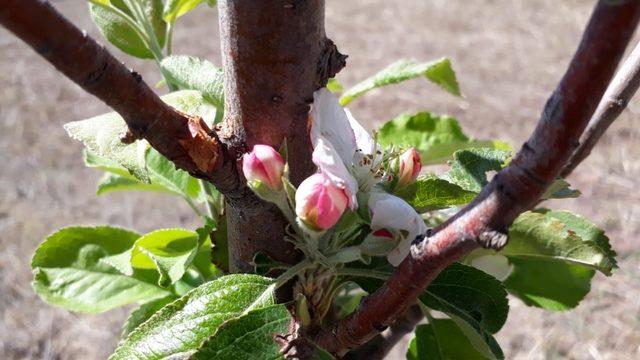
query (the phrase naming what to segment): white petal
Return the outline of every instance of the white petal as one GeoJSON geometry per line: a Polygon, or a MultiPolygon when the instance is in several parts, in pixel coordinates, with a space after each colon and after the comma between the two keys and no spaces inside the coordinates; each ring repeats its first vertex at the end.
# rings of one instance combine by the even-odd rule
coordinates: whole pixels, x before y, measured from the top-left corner
{"type": "Polygon", "coordinates": [[[411,243],[418,235],[426,232],[427,228],[421,216],[407,203],[403,200],[397,197],[384,192],[373,192],[370,197],[368,204],[370,210],[372,214],[371,225],[372,229],[375,230],[384,228],[402,230],[406,231],[409,234],[403,238],[397,248],[392,251],[388,256],[388,261],[396,267],[409,252],[411,243]]]}
{"type": "Polygon", "coordinates": [[[320,172],[330,179],[338,188],[345,189],[349,198],[349,207],[353,210],[357,209],[357,201],[356,196],[358,189],[358,184],[356,180],[347,169],[345,165],[340,158],[336,150],[331,143],[322,137],[319,137],[312,155],[312,159],[314,163],[318,168],[320,172]]]}
{"type": "Polygon", "coordinates": [[[310,133],[312,145],[316,148],[318,140],[322,137],[329,141],[333,146],[340,157],[345,164],[351,164],[356,147],[356,139],[348,118],[344,108],[339,104],[338,99],[325,88],[322,88],[314,93],[314,101],[310,115],[311,117],[311,128],[310,133]]]}
{"type": "Polygon", "coordinates": [[[350,125],[353,130],[355,138],[356,145],[358,149],[361,149],[363,153],[368,154],[372,154],[374,150],[374,141],[369,132],[365,129],[362,126],[352,115],[348,109],[344,109],[348,119],[350,125]]]}

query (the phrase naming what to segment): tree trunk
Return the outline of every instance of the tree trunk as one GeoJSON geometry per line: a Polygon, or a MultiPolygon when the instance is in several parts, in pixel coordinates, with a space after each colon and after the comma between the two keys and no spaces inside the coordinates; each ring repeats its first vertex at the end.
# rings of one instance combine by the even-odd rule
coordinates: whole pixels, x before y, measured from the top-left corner
{"type": "MultiPolygon", "coordinates": [[[[327,80],[344,66],[346,57],[340,54],[331,41],[326,38],[324,27],[324,0],[295,1],[289,0],[258,1],[246,0],[224,0],[219,2],[222,56],[225,73],[225,117],[219,135],[233,156],[239,157],[257,144],[267,144],[277,149],[286,141],[289,151],[289,160],[291,179],[295,186],[315,171],[311,159],[311,147],[307,131],[309,106],[313,99],[313,92],[326,84],[327,80]]],[[[255,253],[260,250],[276,260],[293,263],[299,256],[291,244],[284,241],[286,221],[275,206],[260,201],[244,184],[241,189],[227,198],[228,218],[228,230],[231,270],[235,272],[248,272],[252,270],[250,263],[255,253]]]]}

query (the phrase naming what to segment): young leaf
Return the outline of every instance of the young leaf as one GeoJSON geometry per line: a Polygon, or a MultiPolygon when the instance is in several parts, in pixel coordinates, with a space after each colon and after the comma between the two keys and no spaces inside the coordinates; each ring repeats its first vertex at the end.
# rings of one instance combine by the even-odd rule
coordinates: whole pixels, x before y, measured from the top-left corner
{"type": "Polygon", "coordinates": [[[410,59],[403,59],[391,64],[382,70],[365,80],[359,83],[344,93],[340,99],[340,104],[345,105],[369,91],[373,89],[422,76],[441,87],[448,92],[457,96],[461,95],[455,74],[451,66],[450,60],[446,58],[424,63],[419,63],[410,59]]]}
{"type": "Polygon", "coordinates": [[[541,196],[541,200],[553,199],[576,198],[582,194],[579,190],[571,189],[571,186],[565,179],[558,177],[547,189],[543,195],[541,196]]]}
{"type": "Polygon", "coordinates": [[[150,149],[147,153],[146,158],[146,164],[152,185],[160,186],[169,191],[185,197],[195,199],[199,197],[201,190],[199,182],[185,171],[176,168],[174,164],[154,149],[150,149]]]}
{"type": "Polygon", "coordinates": [[[172,296],[168,296],[166,297],[148,302],[141,305],[137,308],[132,311],[129,315],[123,326],[121,336],[121,340],[123,340],[134,330],[141,324],[147,320],[154,314],[163,307],[176,299],[176,297],[172,296]]]}
{"type": "Polygon", "coordinates": [[[100,260],[105,257],[123,252],[130,248],[139,235],[127,230],[104,226],[96,227],[72,227],[64,228],[46,238],[44,242],[36,249],[31,265],[34,271],[33,287],[38,295],[47,302],[74,311],[96,313],[102,312],[137,301],[147,301],[167,296],[170,292],[155,285],[137,278],[125,276],[100,260]]]}
{"type": "Polygon", "coordinates": [[[182,88],[197,90],[221,112],[224,110],[224,100],[223,73],[222,69],[216,67],[209,61],[189,56],[179,55],[168,57],[162,60],[161,67],[170,82],[182,88]]]}
{"type": "MultiPolygon", "coordinates": [[[[103,1],[91,1],[89,5],[90,15],[100,31],[107,40],[124,52],[130,55],[140,58],[154,58],[153,54],[149,49],[144,35],[140,35],[140,31],[143,27],[137,22],[129,9],[122,0],[105,0],[103,1]]],[[[162,18],[162,13],[163,5],[161,0],[140,0],[145,17],[150,21],[155,35],[161,48],[165,44],[166,24],[162,18]]]]}
{"type": "Polygon", "coordinates": [[[522,300],[525,304],[555,311],[565,311],[576,307],[579,303],[590,291],[591,280],[596,272],[584,266],[545,259],[527,258],[519,258],[515,257],[510,259],[514,269],[504,283],[508,291],[522,300]]]}
{"type": "Polygon", "coordinates": [[[502,169],[510,159],[510,152],[502,150],[482,148],[483,149],[472,149],[460,150],[454,153],[454,160],[451,166],[451,170],[442,176],[443,179],[457,185],[463,189],[469,191],[479,193],[484,186],[488,184],[486,172],[491,171],[498,171],[502,169]]]}
{"type": "Polygon", "coordinates": [[[420,296],[420,300],[430,308],[460,317],[473,325],[483,329],[490,333],[497,333],[505,323],[509,309],[506,291],[501,283],[491,276],[475,268],[458,263],[454,263],[440,273],[436,279],[430,284],[424,294],[420,296]]]}
{"type": "Polygon", "coordinates": [[[147,360],[173,358],[185,358],[192,354],[226,321],[239,316],[252,310],[266,307],[274,304],[272,280],[255,275],[241,274],[234,274],[221,277],[199,287],[177,300],[164,307],[130,334],[110,358],[111,360],[132,359],[147,360]]]}
{"type": "Polygon", "coordinates": [[[130,175],[124,176],[111,173],[105,173],[99,181],[97,185],[97,195],[102,195],[110,192],[127,190],[148,191],[164,192],[168,191],[164,187],[152,184],[143,183],[130,175]]]}
{"type": "Polygon", "coordinates": [[[136,269],[149,270],[156,270],[159,276],[158,285],[162,287],[167,287],[181,279],[197,253],[199,245],[197,232],[181,229],[159,229],[149,233],[136,240],[132,247],[125,252],[104,259],[104,261],[113,266],[127,276],[132,276],[136,269]]]}
{"type": "Polygon", "coordinates": [[[116,162],[99,156],[92,152],[84,148],[83,154],[83,158],[85,166],[98,169],[117,175],[124,177],[134,178],[127,169],[116,162]]]}
{"type": "Polygon", "coordinates": [[[396,145],[397,146],[414,147],[420,152],[423,165],[445,163],[456,151],[469,148],[493,148],[505,150],[511,150],[507,144],[499,141],[484,141],[471,139],[464,134],[458,122],[455,118],[445,115],[440,116],[427,112],[422,112],[412,115],[404,114],[386,122],[379,130],[377,140],[384,146],[396,145]]]}
{"type": "Polygon", "coordinates": [[[483,360],[487,358],[477,351],[473,345],[452,319],[430,319],[429,323],[416,327],[414,336],[411,340],[406,355],[406,359],[411,360],[451,360],[455,359],[476,360],[483,360]]]}
{"type": "Polygon", "coordinates": [[[163,15],[164,20],[168,23],[172,23],[179,17],[192,10],[200,4],[202,0],[168,0],[165,5],[163,15]]]}
{"type": "MultiPolygon", "coordinates": [[[[70,137],[83,142],[88,151],[94,155],[100,157],[127,169],[132,175],[144,182],[149,183],[150,179],[146,166],[146,156],[149,146],[146,141],[140,140],[130,144],[125,144],[119,139],[128,129],[127,125],[119,114],[112,112],[85,120],[66,123],[64,127],[70,137]]],[[[163,100],[182,112],[203,117],[207,121],[212,122],[215,116],[215,107],[205,100],[200,92],[188,90],[190,91],[180,91],[168,94],[162,97],[163,100]]]]}
{"type": "Polygon", "coordinates": [[[447,208],[453,206],[467,204],[476,196],[475,192],[465,190],[460,187],[445,180],[436,178],[418,178],[416,182],[397,191],[396,194],[405,200],[415,208],[417,212],[422,212],[447,208]]]}
{"type": "Polygon", "coordinates": [[[230,320],[220,326],[214,335],[204,342],[191,359],[198,360],[205,360],[214,359],[218,360],[255,359],[285,359],[279,351],[279,344],[274,341],[274,336],[287,334],[289,325],[292,320],[290,313],[282,303],[271,306],[257,309],[230,320]]]}
{"type": "Polygon", "coordinates": [[[533,258],[550,262],[557,261],[578,264],[600,271],[606,275],[610,275],[612,270],[616,267],[615,252],[611,250],[608,239],[602,230],[583,218],[566,211],[551,211],[544,209],[522,213],[514,222],[509,229],[509,241],[507,245],[500,253],[510,259],[517,258],[527,259],[533,258]]]}

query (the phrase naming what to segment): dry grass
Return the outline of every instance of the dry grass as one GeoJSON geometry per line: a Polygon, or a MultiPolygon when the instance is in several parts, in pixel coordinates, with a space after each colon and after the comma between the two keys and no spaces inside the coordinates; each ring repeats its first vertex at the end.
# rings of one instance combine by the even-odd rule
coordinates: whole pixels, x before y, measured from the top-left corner
{"type": "MultiPolygon", "coordinates": [[[[73,224],[113,223],[143,231],[158,227],[192,224],[186,206],[176,213],[172,198],[147,194],[118,194],[97,198],[93,194],[98,174],[81,166],[80,145],[66,138],[61,126],[66,121],[81,119],[107,111],[106,107],[66,80],[29,49],[0,28],[0,151],[5,157],[0,169],[0,274],[0,354],[6,359],[104,359],[115,345],[124,310],[101,315],[77,315],[53,308],[40,301],[30,288],[29,257],[44,235],[62,226],[73,224]]],[[[414,81],[375,93],[353,103],[354,115],[373,128],[394,115],[426,109],[456,115],[470,134],[479,137],[499,137],[519,146],[534,127],[543,104],[565,68],[589,14],[592,1],[513,0],[509,1],[481,0],[327,1],[327,32],[349,56],[349,66],[338,77],[344,84],[351,84],[402,56],[426,60],[442,56],[452,57],[466,99],[458,100],[423,82],[414,81]]],[[[620,255],[621,269],[611,278],[595,277],[592,292],[575,311],[567,313],[548,313],[511,301],[513,309],[505,328],[498,337],[509,358],[640,359],[640,254],[636,240],[640,232],[640,196],[636,190],[640,185],[640,131],[634,124],[639,104],[636,100],[603,140],[594,153],[570,180],[584,192],[578,201],[552,203],[556,208],[570,208],[592,219],[606,229],[620,255]]],[[[176,36],[176,52],[206,57],[219,64],[216,12],[204,9],[182,20],[176,36]]],[[[98,36],[88,17],[84,1],[58,0],[54,3],[77,24],[98,36]]],[[[149,84],[159,80],[152,63],[135,60],[115,51],[126,63],[142,73],[149,84]]]]}

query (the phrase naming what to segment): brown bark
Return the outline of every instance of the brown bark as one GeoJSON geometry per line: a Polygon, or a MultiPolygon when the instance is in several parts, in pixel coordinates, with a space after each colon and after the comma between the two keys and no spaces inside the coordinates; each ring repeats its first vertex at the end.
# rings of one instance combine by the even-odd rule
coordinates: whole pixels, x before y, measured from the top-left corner
{"type": "Polygon", "coordinates": [[[366,298],[355,312],[333,326],[323,330],[316,339],[319,345],[337,356],[343,356],[347,351],[365,343],[388,325],[418,297],[441,270],[463,255],[480,246],[498,248],[506,244],[506,229],[519,214],[534,206],[545,189],[559,173],[577,146],[578,140],[600,100],[631,37],[640,17],[640,2],[636,0],[619,1],[601,0],[596,7],[582,38],[580,45],[565,75],[547,103],[536,129],[509,166],[496,175],[490,184],[486,186],[474,201],[449,220],[436,229],[431,237],[419,239],[413,245],[409,256],[398,266],[393,274],[380,289],[366,298]]]}
{"type": "MultiPolygon", "coordinates": [[[[266,144],[278,149],[286,139],[289,152],[289,163],[292,182],[297,185],[315,170],[311,160],[311,149],[307,128],[309,106],[313,99],[313,92],[326,84],[327,80],[344,66],[345,56],[339,54],[331,41],[326,38],[324,27],[324,0],[295,1],[285,0],[262,1],[242,0],[225,0],[219,2],[223,65],[225,70],[225,117],[221,132],[221,138],[237,157],[257,144],[266,144]]],[[[228,196],[229,236],[233,269],[237,271],[251,271],[250,262],[257,251],[262,251],[279,260],[291,263],[297,260],[297,254],[290,243],[284,241],[286,220],[273,205],[262,202],[245,188],[240,191],[241,196],[228,196]]]]}
{"type": "Polygon", "coordinates": [[[140,75],[128,69],[102,46],[59,14],[48,2],[33,0],[5,0],[0,7],[0,23],[24,41],[60,71],[88,92],[99,98],[122,116],[133,134],[129,139],[144,138],[157,150],[175,163],[177,167],[185,170],[197,177],[214,180],[218,177],[217,173],[225,164],[225,152],[217,138],[200,118],[183,114],[164,103],[142,80],[140,75]]]}

